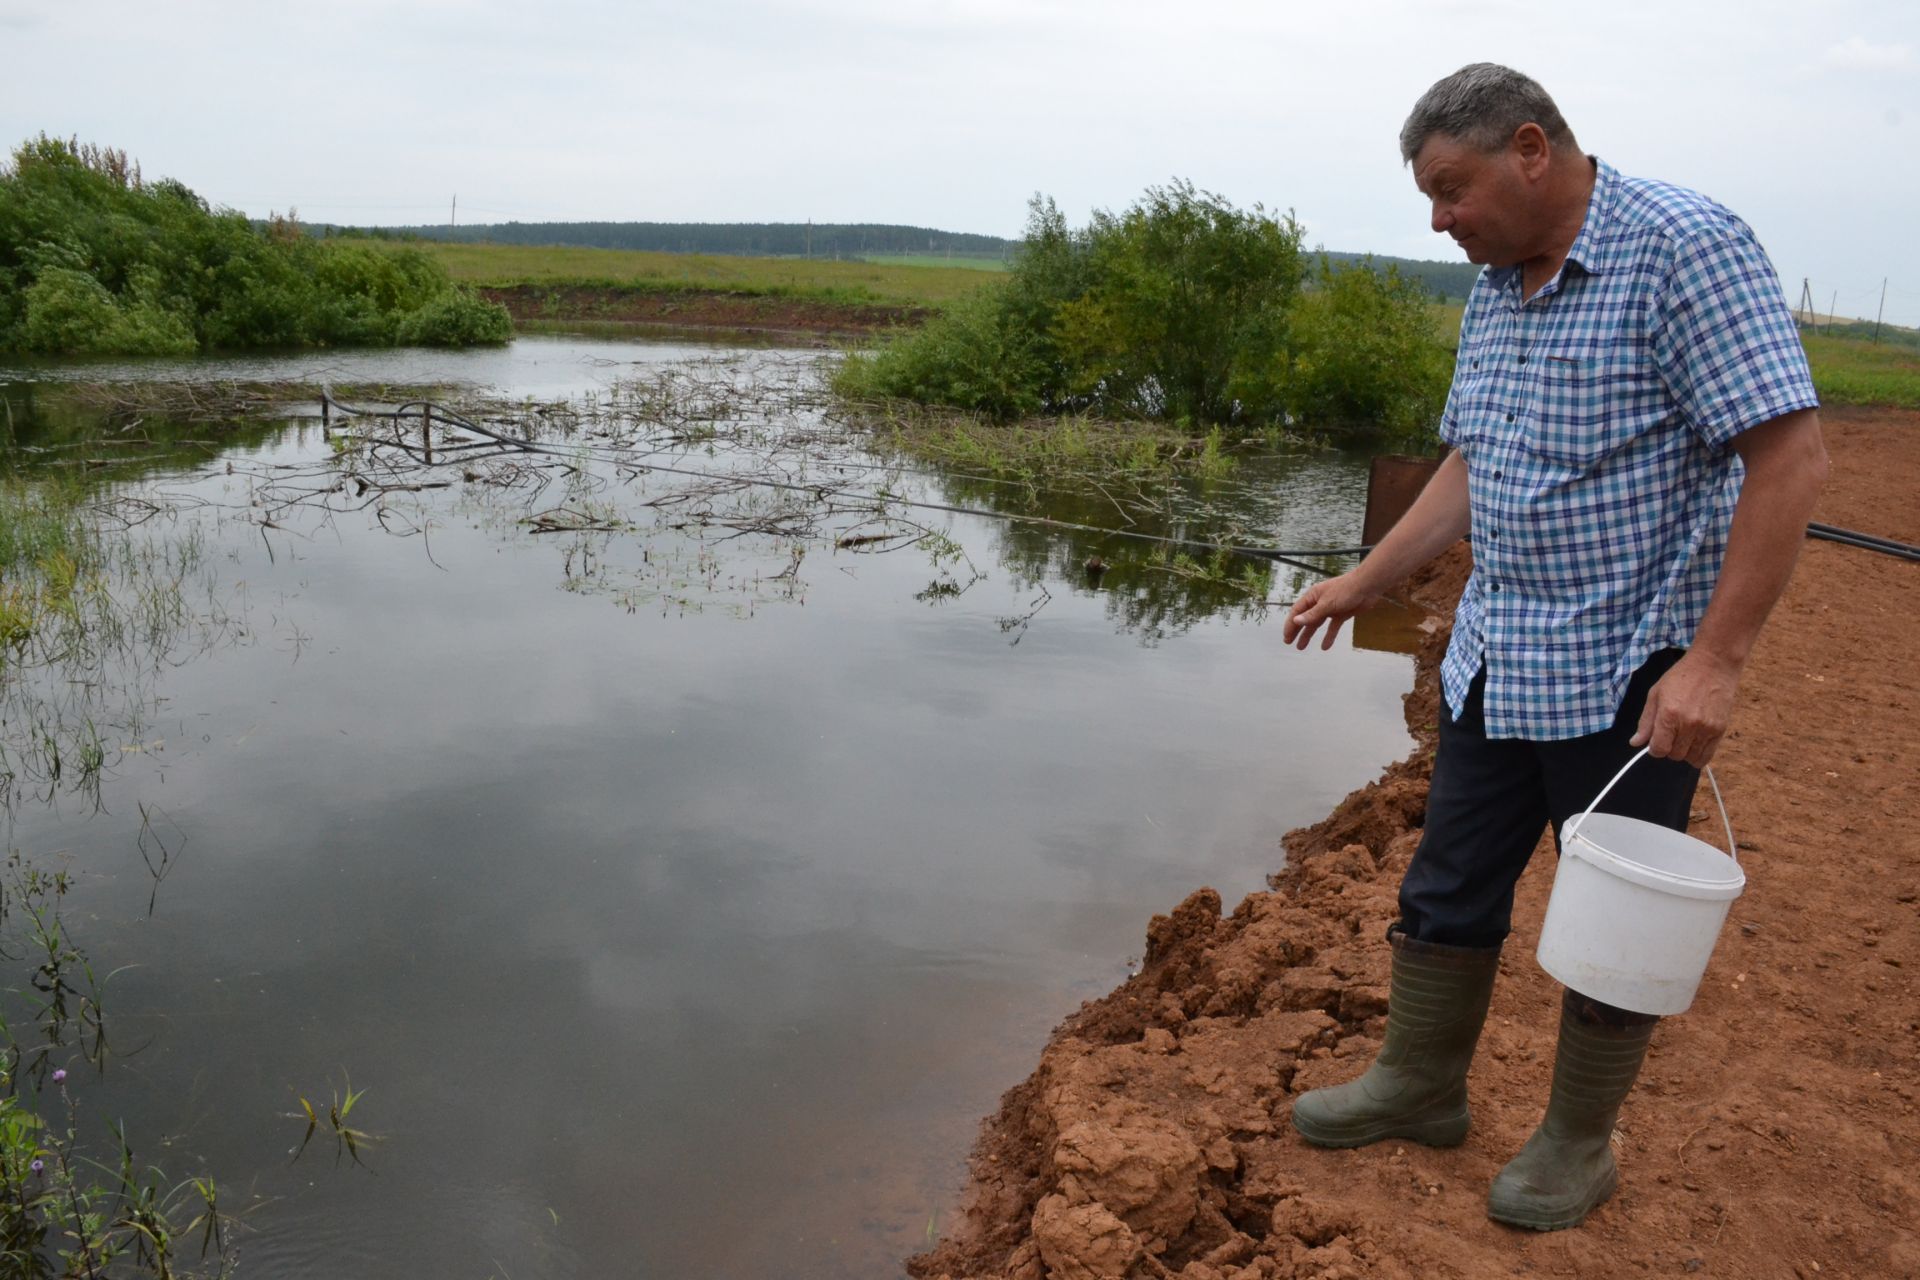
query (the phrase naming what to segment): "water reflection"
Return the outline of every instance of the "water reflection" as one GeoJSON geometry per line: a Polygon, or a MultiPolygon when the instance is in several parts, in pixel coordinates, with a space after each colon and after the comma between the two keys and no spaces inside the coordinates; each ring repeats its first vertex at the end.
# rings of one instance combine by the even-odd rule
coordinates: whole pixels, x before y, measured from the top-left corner
{"type": "MultiPolygon", "coordinates": [[[[1165,572],[1097,538],[899,506],[899,496],[1011,511],[994,486],[908,472],[825,439],[812,412],[722,415],[719,400],[653,399],[644,459],[586,455],[515,483],[489,483],[487,469],[548,459],[435,462],[447,488],[386,489],[401,470],[337,448],[311,424],[232,438],[212,460],[173,453],[111,489],[164,495],[198,533],[221,589],[243,598],[248,640],[155,668],[138,752],[121,752],[97,813],[23,808],[14,842],[71,859],[99,965],[112,970],[119,1034],[148,1046],[89,1094],[90,1114],[123,1116],[142,1151],[178,1176],[210,1170],[252,1205],[243,1265],[267,1275],[887,1275],[951,1206],[975,1123],[1026,1070],[1051,1023],[1119,978],[1149,916],[1207,882],[1235,901],[1277,864],[1279,839],[1403,751],[1404,658],[1347,649],[1302,659],[1242,596],[1165,572]],[[367,1171],[289,1155],[301,1136],[295,1101],[340,1083],[368,1089],[357,1115],[379,1137],[367,1171]],[[138,844],[141,805],[161,805],[186,839],[150,920],[138,844]],[[773,475],[864,493],[810,505],[807,526],[744,477],[773,475]],[[597,515],[606,527],[538,532],[530,518],[563,506],[597,515]],[[1002,625],[1045,594],[1015,645],[1002,625]],[[1096,551],[1113,565],[1094,583],[1082,566],[1096,551]]],[[[1263,539],[1319,542],[1357,518],[1363,474],[1334,458],[1248,463],[1228,524],[1263,539]]],[[[615,384],[659,357],[638,344],[555,343],[522,353],[530,394],[642,404],[615,384]]],[[[1047,494],[1047,511],[1092,524],[1097,503],[1047,494]]],[[[405,380],[442,381],[460,372],[422,358],[405,380]]],[[[566,440],[608,445],[586,413],[566,440]]],[[[1168,509],[1191,525],[1202,495],[1180,495],[1168,509]]]]}

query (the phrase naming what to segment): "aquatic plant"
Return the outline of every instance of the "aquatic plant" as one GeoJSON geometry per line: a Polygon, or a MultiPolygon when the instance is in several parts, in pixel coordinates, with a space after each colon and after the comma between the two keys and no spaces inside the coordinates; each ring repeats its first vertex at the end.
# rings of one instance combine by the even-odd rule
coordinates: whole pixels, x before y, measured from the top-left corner
{"type": "Polygon", "coordinates": [[[94,1278],[133,1275],[166,1279],[205,1272],[227,1273],[227,1229],[213,1178],[169,1182],[162,1170],[139,1164],[123,1128],[112,1126],[113,1151],[97,1156],[81,1130],[80,1084],[59,1061],[77,1061],[103,1071],[110,1054],[101,999],[105,983],[68,931],[60,907],[72,882],[64,872],[43,872],[16,852],[8,858],[0,893],[0,960],[28,964],[28,983],[0,1005],[0,1274],[24,1277],[94,1278]],[[5,1014],[15,1009],[27,1015],[18,1024],[5,1014]],[[182,1256],[198,1240],[191,1264],[182,1256]]]}
{"type": "MultiPolygon", "coordinates": [[[[225,602],[201,571],[205,552],[202,531],[194,523],[166,536],[144,536],[126,522],[113,537],[103,532],[102,521],[113,523],[112,498],[62,474],[0,475],[0,812],[11,812],[25,797],[47,802],[75,793],[97,806],[102,778],[112,762],[107,737],[139,742],[146,686],[159,667],[229,640],[232,621],[225,602]]],[[[133,499],[120,516],[144,523],[157,509],[133,499]]]]}
{"type": "Polygon", "coordinates": [[[347,1122],[366,1089],[355,1091],[343,1073],[344,1085],[330,1086],[326,1101],[319,1104],[302,1095],[296,1095],[301,1110],[294,1118],[303,1113],[308,1124],[293,1154],[296,1161],[302,1156],[323,1124],[334,1139],[336,1164],[344,1154],[356,1165],[361,1165],[360,1148],[377,1140],[374,1135],[349,1126],[347,1122]]]}

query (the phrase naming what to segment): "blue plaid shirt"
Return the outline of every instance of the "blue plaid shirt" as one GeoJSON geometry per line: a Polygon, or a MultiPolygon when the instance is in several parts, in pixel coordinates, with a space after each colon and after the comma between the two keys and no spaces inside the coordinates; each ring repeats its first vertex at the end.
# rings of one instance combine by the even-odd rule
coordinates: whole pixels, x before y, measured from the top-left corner
{"type": "Polygon", "coordinates": [[[1586,219],[1561,271],[1531,299],[1523,299],[1520,267],[1484,270],[1464,312],[1456,371],[1439,433],[1467,462],[1475,567],[1459,604],[1441,680],[1449,708],[1459,716],[1472,679],[1485,666],[1485,729],[1489,736],[1553,741],[1609,729],[1632,673],[1656,650],[1690,644],[1718,577],[1743,469],[1727,444],[1744,429],[1817,403],[1800,338],[1770,263],[1748,226],[1725,208],[1687,189],[1626,177],[1598,161],[1586,219]]]}

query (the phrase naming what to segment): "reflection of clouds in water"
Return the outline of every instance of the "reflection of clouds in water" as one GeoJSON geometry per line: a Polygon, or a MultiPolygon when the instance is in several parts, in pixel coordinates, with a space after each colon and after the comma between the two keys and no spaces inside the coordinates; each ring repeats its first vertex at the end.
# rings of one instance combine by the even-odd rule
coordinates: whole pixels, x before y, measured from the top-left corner
{"type": "MultiPolygon", "coordinates": [[[[339,1243],[329,1223],[351,1223],[375,1274],[485,1273],[490,1250],[515,1274],[777,1274],[781,1233],[840,1241],[784,1274],[877,1274],[905,1248],[870,1248],[873,1215],[904,1216],[957,1167],[977,1118],[1025,1068],[1052,1019],[1116,981],[1148,918],[1208,882],[1231,901],[1278,863],[1277,839],[1400,752],[1405,661],[1361,654],[1281,654],[1274,631],[1228,625],[1199,605],[1187,636],[1149,653],[1109,618],[1110,591],[1078,586],[1081,549],[1050,534],[1020,544],[1054,599],[1015,649],[994,625],[1033,592],[983,552],[1003,527],[964,516],[943,524],[990,576],[938,610],[913,601],[929,575],[923,553],[810,555],[808,602],[757,618],[636,616],[561,592],[550,545],[458,518],[451,493],[410,497],[434,529],[435,562],[366,523],[342,520],[269,563],[252,525],[217,528],[213,555],[261,601],[291,600],[310,643],[297,665],[266,643],[167,671],[163,693],[193,748],[137,760],[85,840],[109,851],[138,799],[158,800],[192,838],[155,923],[113,936],[129,1011],[165,1027],[140,1069],[151,1101],[125,1109],[134,1131],[177,1130],[167,1096],[223,1061],[221,1113],[193,1132],[215,1168],[282,1196],[253,1255],[339,1243]],[[379,1177],[330,1179],[259,1157],[259,1126],[336,1064],[365,1088],[379,1177]],[[714,1257],[716,1206],[744,1204],[781,1230],[741,1233],[714,1257]],[[1301,750],[1284,736],[1297,724],[1338,725],[1301,750]]],[[[89,909],[133,894],[107,881],[82,888],[89,909]]],[[[27,843],[71,842],[59,819],[42,819],[27,843]]],[[[304,1261],[275,1274],[328,1274],[304,1261]]]]}
{"type": "Polygon", "coordinates": [[[1002,567],[1019,588],[1037,593],[996,616],[1001,630],[1020,642],[1046,609],[1049,587],[1099,593],[1113,622],[1153,644],[1215,616],[1254,617],[1268,589],[1268,564],[1150,540],[1160,535],[1220,538],[1255,545],[1340,543],[1359,484],[1355,461],[1324,453],[1243,457],[1232,480],[1108,475],[1114,489],[1071,476],[1036,495],[1027,484],[904,470],[868,451],[872,440],[855,426],[828,418],[818,357],[792,352],[662,363],[637,376],[610,358],[584,361],[621,370],[606,387],[541,405],[500,399],[459,402],[495,429],[541,441],[547,452],[522,453],[504,441],[460,453],[458,420],[443,414],[440,467],[422,462],[413,425],[357,418],[347,457],[288,473],[281,465],[248,473],[250,493],[297,533],[316,534],[350,511],[404,536],[435,531],[450,510],[507,542],[538,545],[566,590],[673,617],[712,608],[751,618],[764,606],[803,604],[828,566],[853,575],[882,557],[912,560],[923,576],[908,594],[923,603],[955,604],[962,565],[970,590],[1002,567]],[[1091,550],[1112,570],[1095,584],[1081,567],[1091,550]],[[1024,521],[1040,514],[1086,528],[1072,531],[1024,521]],[[337,464],[353,493],[330,485],[337,464]],[[978,515],[941,509],[956,501],[978,515]]]}

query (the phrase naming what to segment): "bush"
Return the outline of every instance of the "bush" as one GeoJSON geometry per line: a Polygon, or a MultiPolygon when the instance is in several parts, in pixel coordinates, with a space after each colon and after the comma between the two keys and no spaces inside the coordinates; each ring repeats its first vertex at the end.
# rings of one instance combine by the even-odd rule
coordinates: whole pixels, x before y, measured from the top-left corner
{"type": "Polygon", "coordinates": [[[458,347],[477,344],[506,342],[512,335],[511,319],[500,304],[484,301],[466,289],[449,289],[436,295],[419,308],[401,319],[397,339],[403,344],[458,347]]]}
{"type": "Polygon", "coordinates": [[[512,326],[506,311],[455,287],[442,267],[417,250],[315,241],[291,218],[275,218],[264,230],[236,212],[218,212],[177,181],[146,182],[124,153],[41,137],[16,148],[10,165],[0,168],[0,349],[60,354],[186,354],[198,349],[389,344],[414,341],[448,345],[509,340],[512,326]]]}
{"type": "Polygon", "coordinates": [[[118,312],[111,294],[91,276],[67,267],[45,269],[24,293],[25,311],[22,327],[22,346],[29,351],[91,353],[111,329],[117,328],[118,312]]]}
{"type": "Polygon", "coordinates": [[[1123,214],[1097,213],[1084,230],[1071,230],[1051,200],[1034,197],[1022,253],[1005,285],[982,288],[918,331],[901,334],[874,351],[849,357],[835,384],[844,395],[897,397],[1011,417],[1038,412],[1157,418],[1257,431],[1279,424],[1415,439],[1430,429],[1444,400],[1450,360],[1418,283],[1359,264],[1335,269],[1322,260],[1311,283],[1294,219],[1235,209],[1221,198],[1178,182],[1152,190],[1123,214]]]}
{"type": "Polygon", "coordinates": [[[1314,287],[1304,292],[1295,311],[1291,366],[1287,374],[1289,411],[1295,418],[1315,426],[1394,438],[1410,446],[1429,445],[1449,388],[1452,358],[1438,339],[1424,288],[1390,268],[1383,273],[1359,262],[1336,267],[1323,258],[1314,287]]]}
{"type": "Polygon", "coordinates": [[[852,398],[887,397],[952,406],[1003,419],[1042,411],[1047,370],[1040,337],[1016,321],[1003,288],[990,286],[964,298],[906,338],[888,344],[873,352],[850,354],[837,373],[836,389],[852,398]]]}
{"type": "Polygon", "coordinates": [[[69,268],[49,268],[25,291],[23,320],[19,327],[21,349],[52,354],[180,355],[193,352],[197,345],[190,327],[183,318],[151,300],[134,299],[125,309],[92,277],[69,268]]]}
{"type": "Polygon", "coordinates": [[[1279,403],[1244,403],[1235,390],[1256,385],[1250,374],[1271,367],[1286,351],[1288,314],[1304,274],[1299,246],[1302,232],[1292,218],[1276,219],[1259,208],[1241,213],[1218,197],[1178,183],[1150,191],[1122,216],[1097,211],[1087,235],[1084,291],[1056,307],[1054,335],[1076,382],[1068,389],[1110,412],[1218,423],[1275,417],[1279,403]]]}

